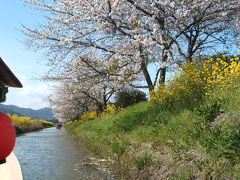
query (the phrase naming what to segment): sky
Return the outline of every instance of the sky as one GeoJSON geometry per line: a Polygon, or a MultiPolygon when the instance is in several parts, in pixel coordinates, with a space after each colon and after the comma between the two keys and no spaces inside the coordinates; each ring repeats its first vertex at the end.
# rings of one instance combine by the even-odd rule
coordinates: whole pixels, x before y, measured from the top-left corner
{"type": "MultiPolygon", "coordinates": [[[[1,2],[0,11],[0,56],[5,62],[12,71],[19,79],[23,83],[23,88],[9,88],[9,92],[7,95],[7,101],[3,104],[9,104],[27,108],[38,109],[43,108],[49,106],[47,99],[51,92],[51,86],[54,83],[50,82],[42,81],[38,80],[44,73],[48,71],[48,67],[45,66],[46,62],[43,55],[39,52],[33,52],[26,48],[23,42],[25,38],[24,34],[19,30],[22,30],[21,23],[29,27],[33,27],[43,21],[40,15],[33,15],[37,12],[31,9],[24,4],[24,0],[5,0],[1,2]]],[[[152,67],[151,75],[155,72],[154,67],[152,67]]]]}
{"type": "Polygon", "coordinates": [[[9,91],[7,95],[7,100],[3,104],[12,105],[16,105],[20,107],[36,109],[44,108],[49,106],[47,99],[51,92],[51,86],[54,84],[51,82],[42,81],[38,80],[44,73],[48,71],[48,67],[45,65],[44,58],[42,54],[38,52],[33,52],[26,48],[23,42],[26,38],[22,32],[21,33],[22,28],[21,24],[25,25],[29,27],[33,27],[42,22],[43,22],[43,18],[35,11],[31,9],[24,4],[24,0],[4,0],[0,7],[0,56],[8,66],[21,82],[23,84],[23,88],[9,88],[9,91]]]}
{"type": "Polygon", "coordinates": [[[52,83],[38,80],[48,69],[45,65],[44,59],[41,53],[28,50],[25,46],[23,42],[25,37],[20,30],[22,29],[21,24],[23,24],[32,27],[43,20],[39,16],[33,15],[33,10],[25,6],[23,0],[5,0],[1,3],[0,10],[0,56],[12,71],[16,75],[23,85],[23,88],[9,88],[9,92],[7,95],[7,101],[3,104],[9,104],[27,108],[38,109],[43,108],[49,106],[47,99],[47,96],[51,93],[50,89],[52,83]]]}

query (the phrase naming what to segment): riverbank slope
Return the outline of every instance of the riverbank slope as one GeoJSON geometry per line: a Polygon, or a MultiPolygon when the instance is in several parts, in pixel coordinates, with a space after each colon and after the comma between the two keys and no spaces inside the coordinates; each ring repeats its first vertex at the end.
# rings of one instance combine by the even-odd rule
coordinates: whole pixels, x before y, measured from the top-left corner
{"type": "Polygon", "coordinates": [[[44,128],[53,127],[54,125],[54,123],[48,121],[40,120],[33,120],[29,117],[14,115],[9,115],[10,119],[11,118],[13,126],[15,127],[16,133],[17,135],[20,134],[35,131],[40,130],[44,128]]]}
{"type": "MultiPolygon", "coordinates": [[[[170,114],[159,113],[162,109],[153,108],[147,103],[141,103],[128,108],[124,112],[118,113],[114,113],[105,117],[82,123],[75,123],[66,126],[67,130],[72,134],[92,152],[96,155],[106,158],[110,157],[112,161],[114,169],[124,179],[147,179],[151,177],[154,179],[164,179],[171,177],[170,179],[187,179],[191,177],[194,179],[211,177],[218,178],[232,179],[240,177],[240,154],[239,150],[240,146],[239,142],[240,134],[240,124],[239,120],[240,114],[240,110],[238,107],[225,109],[225,111],[221,113],[211,122],[206,122],[203,117],[196,112],[186,109],[170,114]]],[[[233,104],[237,104],[236,100],[233,104]]],[[[238,98],[238,104],[240,103],[238,98]]]]}
{"type": "Polygon", "coordinates": [[[70,123],[65,126],[70,133],[82,144],[88,149],[96,155],[109,160],[110,166],[123,179],[152,179],[156,180],[163,179],[240,179],[240,119],[240,84],[239,80],[240,74],[240,64],[237,57],[235,62],[232,58],[228,63],[220,59],[211,59],[198,64],[190,63],[184,67],[186,69],[180,75],[167,85],[161,87],[151,95],[151,102],[143,102],[127,108],[120,112],[113,112],[85,122],[81,120],[70,123]]]}

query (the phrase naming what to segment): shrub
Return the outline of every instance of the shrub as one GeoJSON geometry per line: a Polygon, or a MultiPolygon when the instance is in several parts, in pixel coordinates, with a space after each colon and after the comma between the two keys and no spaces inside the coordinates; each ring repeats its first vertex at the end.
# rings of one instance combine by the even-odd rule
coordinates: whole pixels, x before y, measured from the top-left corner
{"type": "Polygon", "coordinates": [[[116,105],[124,108],[129,106],[140,102],[148,100],[147,99],[146,94],[144,92],[137,90],[122,90],[124,91],[120,91],[116,93],[115,99],[115,103],[116,105]]]}
{"type": "Polygon", "coordinates": [[[208,101],[196,108],[196,110],[200,116],[202,116],[207,122],[211,122],[215,120],[214,119],[218,116],[216,115],[219,115],[222,109],[223,105],[222,101],[219,99],[218,98],[208,101]]]}
{"type": "Polygon", "coordinates": [[[116,105],[112,104],[108,104],[104,110],[101,114],[101,116],[107,115],[111,113],[123,111],[125,109],[121,107],[117,107],[116,105]]]}
{"type": "Polygon", "coordinates": [[[43,120],[38,120],[41,122],[42,122],[44,128],[53,127],[54,125],[54,123],[52,122],[47,121],[43,120]]]}
{"type": "Polygon", "coordinates": [[[15,128],[16,128],[16,132],[17,134],[22,133],[38,130],[43,129],[41,128],[52,127],[54,124],[51,122],[50,122],[42,120],[33,120],[29,117],[14,115],[9,115],[15,128]]]}
{"type": "Polygon", "coordinates": [[[156,104],[163,103],[167,103],[171,101],[173,106],[191,108],[202,103],[203,100],[217,94],[221,96],[221,92],[225,89],[234,89],[239,88],[240,66],[239,58],[240,57],[236,56],[228,61],[226,56],[223,55],[222,58],[213,58],[199,62],[189,62],[181,66],[181,69],[179,69],[179,73],[174,75],[174,79],[169,81],[166,85],[160,85],[156,90],[151,92],[151,102],[156,104]]]}
{"type": "Polygon", "coordinates": [[[93,111],[86,111],[88,112],[84,112],[81,116],[80,119],[83,121],[89,120],[93,120],[93,119],[97,118],[97,112],[93,111]]]}

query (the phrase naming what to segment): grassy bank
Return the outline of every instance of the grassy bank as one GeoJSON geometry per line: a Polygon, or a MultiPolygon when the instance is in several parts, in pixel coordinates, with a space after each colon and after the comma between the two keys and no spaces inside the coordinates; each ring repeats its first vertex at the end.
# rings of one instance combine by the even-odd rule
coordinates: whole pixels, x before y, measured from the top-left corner
{"type": "Polygon", "coordinates": [[[33,120],[29,117],[20,116],[16,115],[9,115],[16,130],[16,134],[20,134],[34,131],[41,130],[41,129],[50,127],[54,126],[54,123],[48,122],[49,121],[39,120],[33,120]]]}
{"type": "Polygon", "coordinates": [[[76,137],[80,139],[80,143],[84,143],[89,150],[97,155],[104,157],[110,157],[114,162],[114,168],[123,178],[140,179],[144,179],[151,177],[162,179],[169,177],[177,179],[189,179],[189,177],[210,177],[228,179],[240,178],[240,145],[239,141],[240,137],[240,123],[239,119],[240,115],[240,108],[228,109],[221,113],[213,122],[207,122],[196,112],[186,109],[176,113],[169,113],[159,114],[160,109],[153,108],[147,103],[141,103],[129,108],[124,112],[116,114],[112,114],[106,117],[97,119],[84,123],[78,123],[67,125],[67,129],[76,137]]]}
{"type": "MultiPolygon", "coordinates": [[[[187,72],[187,70],[166,86],[160,87],[152,96],[154,101],[141,103],[130,107],[120,112],[115,112],[87,121],[76,121],[66,125],[67,130],[72,134],[93,153],[99,157],[110,158],[111,167],[117,172],[120,178],[125,179],[216,179],[240,179],[240,93],[239,75],[235,70],[233,76],[219,73],[228,73],[228,71],[220,68],[215,80],[212,75],[215,73],[212,69],[205,72],[198,66],[197,68],[190,65],[191,72],[187,72]],[[201,71],[201,75],[195,76],[197,72],[192,73],[194,68],[201,71]],[[211,82],[207,81],[207,77],[211,78],[211,82]],[[231,81],[227,77],[232,77],[231,81]]],[[[216,62],[210,62],[212,66],[216,62]]],[[[229,72],[233,69],[228,68],[229,72]]],[[[223,67],[229,67],[227,64],[223,67]]]]}

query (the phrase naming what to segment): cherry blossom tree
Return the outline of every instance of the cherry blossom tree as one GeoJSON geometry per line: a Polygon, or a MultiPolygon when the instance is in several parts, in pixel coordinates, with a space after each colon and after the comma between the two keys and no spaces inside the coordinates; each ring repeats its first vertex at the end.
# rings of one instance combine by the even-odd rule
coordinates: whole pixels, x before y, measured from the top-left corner
{"type": "Polygon", "coordinates": [[[59,120],[62,121],[68,121],[80,115],[80,113],[85,111],[89,109],[89,107],[87,107],[91,104],[89,103],[87,98],[82,94],[78,93],[75,92],[75,89],[72,89],[69,85],[61,83],[54,87],[54,94],[53,94],[49,96],[49,101],[55,117],[59,120]]]}
{"type": "Polygon", "coordinates": [[[189,13],[189,22],[196,22],[191,26],[189,26],[189,23],[181,24],[181,26],[188,27],[183,33],[182,35],[175,44],[180,56],[182,56],[184,60],[189,61],[193,61],[193,56],[202,55],[203,53],[212,54],[217,52],[221,49],[230,49],[233,47],[234,43],[239,41],[239,21],[240,16],[239,9],[240,11],[240,6],[239,2],[235,1],[209,1],[209,3],[194,7],[194,4],[190,2],[189,5],[193,6],[193,12],[189,13]]]}
{"type": "MultiPolygon", "coordinates": [[[[118,68],[112,69],[112,73],[108,73],[109,76],[123,78],[133,75],[135,77],[140,74],[145,78],[146,86],[150,91],[156,86],[158,81],[161,83],[165,82],[166,68],[171,64],[175,62],[177,52],[186,59],[190,61],[193,55],[209,47],[207,43],[209,44],[214,41],[223,42],[221,37],[227,32],[237,31],[239,22],[239,10],[240,4],[238,0],[134,0],[56,0],[52,1],[36,0],[26,0],[27,4],[36,9],[44,12],[46,17],[46,23],[41,24],[37,27],[31,28],[24,26],[24,32],[28,39],[27,43],[32,47],[37,49],[46,48],[49,60],[49,64],[52,68],[51,73],[56,75],[66,64],[77,56],[91,56],[85,66],[95,66],[95,59],[104,59],[105,67],[114,66],[118,66],[118,68]],[[158,67],[154,77],[150,77],[149,66],[152,62],[158,67]]],[[[138,84],[128,83],[136,87],[143,87],[138,84]]],[[[110,81],[116,84],[120,81],[110,81]]],[[[93,79],[91,83],[95,84],[93,79]]]]}
{"type": "MultiPolygon", "coordinates": [[[[135,77],[132,74],[127,77],[122,77],[121,74],[110,74],[113,72],[116,72],[111,70],[120,66],[105,66],[104,63],[105,63],[104,59],[94,60],[89,60],[90,56],[84,55],[86,56],[78,56],[67,64],[65,66],[65,70],[57,76],[46,75],[44,78],[48,80],[57,80],[60,84],[60,89],[63,89],[65,91],[69,91],[67,100],[71,101],[75,101],[76,97],[80,97],[82,99],[87,99],[92,102],[95,106],[97,111],[103,111],[112,96],[115,92],[115,91],[123,88],[128,85],[125,83],[131,81],[131,78],[135,77]],[[75,95],[69,95],[69,93],[77,94],[75,95]],[[64,88],[61,87],[62,85],[64,88]]],[[[62,105],[57,102],[59,97],[61,102],[62,96],[57,95],[56,100],[51,102],[54,104],[62,105]]],[[[124,73],[125,76],[128,73],[124,73]]],[[[89,109],[88,107],[84,110],[89,109]]],[[[81,104],[83,102],[80,100],[81,104]]]]}

